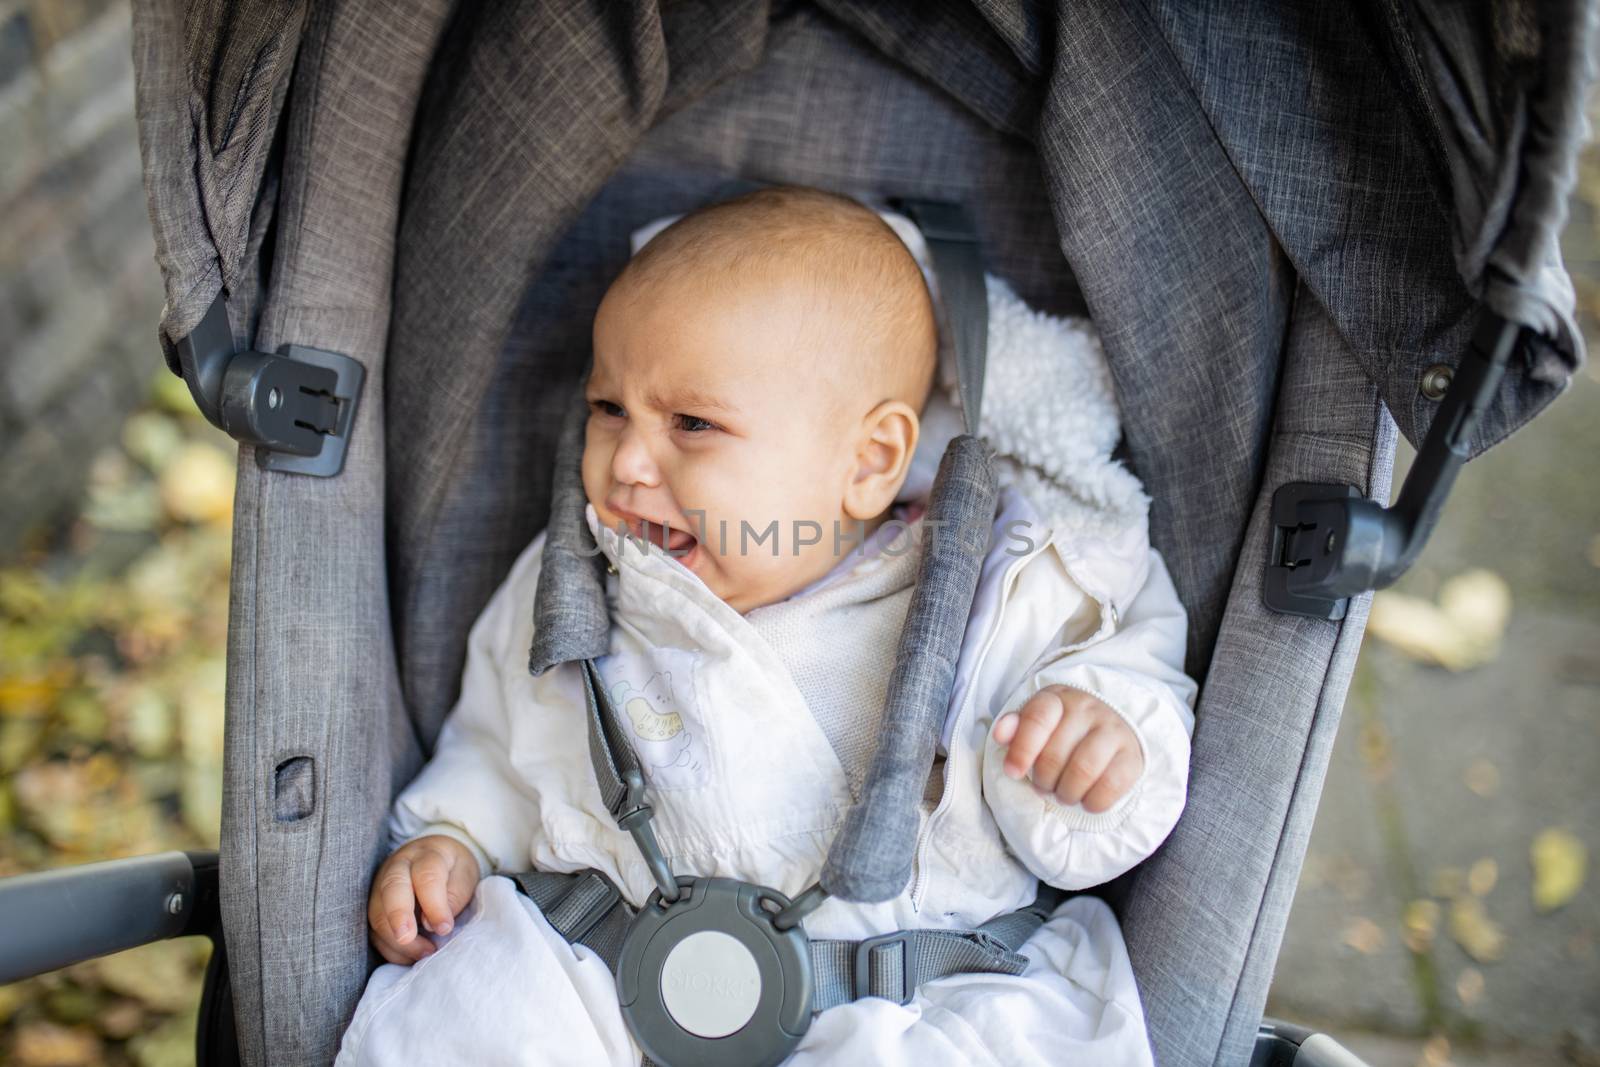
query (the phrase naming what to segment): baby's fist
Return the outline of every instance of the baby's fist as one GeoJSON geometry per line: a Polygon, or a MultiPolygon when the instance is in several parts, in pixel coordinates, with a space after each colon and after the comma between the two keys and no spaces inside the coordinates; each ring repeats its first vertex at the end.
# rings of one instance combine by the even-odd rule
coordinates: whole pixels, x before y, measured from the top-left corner
{"type": "Polygon", "coordinates": [[[388,857],[375,875],[369,898],[369,923],[372,942],[385,960],[405,966],[434,953],[435,947],[427,938],[419,936],[417,925],[418,911],[426,928],[441,935],[451,932],[455,917],[469,904],[479,880],[479,867],[473,855],[462,843],[447,835],[427,835],[404,844],[388,857]]]}
{"type": "Polygon", "coordinates": [[[1064,805],[1080,804],[1090,813],[1103,813],[1121,799],[1141,776],[1145,762],[1136,735],[1118,713],[1087,692],[1060,685],[1046,687],[1029,699],[1019,711],[999,717],[992,733],[997,743],[1008,746],[1003,767],[1006,776],[1019,780],[1030,773],[1034,787],[1040,794],[1052,794],[1064,805]]]}

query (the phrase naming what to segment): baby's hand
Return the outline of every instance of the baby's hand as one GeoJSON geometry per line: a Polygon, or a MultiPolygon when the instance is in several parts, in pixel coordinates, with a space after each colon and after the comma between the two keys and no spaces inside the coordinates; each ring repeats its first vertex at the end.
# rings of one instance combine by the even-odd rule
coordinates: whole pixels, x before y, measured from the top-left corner
{"type": "Polygon", "coordinates": [[[1137,737],[1117,712],[1088,693],[1065,686],[1047,686],[1027,701],[1019,711],[999,717],[992,732],[997,743],[1008,746],[1003,767],[1006,776],[1019,780],[1031,770],[1034,788],[1042,794],[1053,794],[1062,804],[1081,804],[1090,814],[1108,811],[1138,780],[1145,765],[1137,737]]]}
{"type": "Polygon", "coordinates": [[[373,944],[386,961],[407,966],[432,954],[437,949],[427,938],[418,936],[416,917],[419,907],[425,927],[440,935],[450,932],[455,916],[469,904],[479,879],[478,862],[467,847],[452,837],[434,834],[406,843],[387,858],[373,879],[368,914],[373,944]]]}

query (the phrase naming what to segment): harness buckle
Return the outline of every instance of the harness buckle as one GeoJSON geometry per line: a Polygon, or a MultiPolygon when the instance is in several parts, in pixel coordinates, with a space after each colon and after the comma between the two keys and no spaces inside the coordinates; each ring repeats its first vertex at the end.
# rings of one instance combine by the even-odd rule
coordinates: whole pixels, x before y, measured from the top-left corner
{"type": "Polygon", "coordinates": [[[676,902],[680,895],[680,889],[650,824],[653,817],[653,808],[644,798],[645,783],[641,772],[635,767],[623,773],[622,778],[627,789],[623,812],[616,817],[617,824],[631,835],[651,872],[663,902],[669,904],[676,902]]]}
{"type": "MultiPolygon", "coordinates": [[[[853,970],[853,984],[854,1000],[875,995],[905,1006],[912,999],[918,984],[913,969],[914,956],[910,946],[912,931],[901,930],[863,940],[856,946],[853,970]],[[900,950],[899,969],[901,988],[896,996],[873,991],[873,961],[878,950],[890,950],[897,946],[900,950]]],[[[887,959],[880,966],[879,973],[887,976],[887,968],[896,965],[887,959]]]]}

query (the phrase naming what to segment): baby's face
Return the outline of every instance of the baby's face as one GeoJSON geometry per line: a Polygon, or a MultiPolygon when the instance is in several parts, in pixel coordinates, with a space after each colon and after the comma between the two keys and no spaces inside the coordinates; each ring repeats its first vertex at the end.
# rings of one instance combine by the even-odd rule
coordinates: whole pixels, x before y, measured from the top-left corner
{"type": "Polygon", "coordinates": [[[614,288],[603,302],[594,325],[594,365],[585,393],[590,409],[582,467],[585,491],[602,524],[613,531],[620,525],[669,549],[715,594],[740,612],[783,599],[826,573],[854,542],[833,543],[836,528],[846,540],[857,527],[844,506],[847,487],[858,472],[861,419],[880,399],[848,381],[849,364],[831,355],[843,341],[807,303],[805,288],[755,276],[711,288],[671,282],[614,288]]]}

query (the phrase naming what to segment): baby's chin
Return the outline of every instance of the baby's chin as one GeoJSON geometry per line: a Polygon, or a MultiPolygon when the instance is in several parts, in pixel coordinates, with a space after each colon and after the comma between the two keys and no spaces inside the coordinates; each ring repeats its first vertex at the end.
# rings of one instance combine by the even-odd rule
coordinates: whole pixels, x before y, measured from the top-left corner
{"type": "Polygon", "coordinates": [[[696,545],[694,564],[686,563],[714,595],[742,615],[754,610],[784,601],[822,576],[831,567],[823,567],[821,574],[816,572],[817,562],[794,558],[795,567],[763,568],[752,574],[730,573],[702,545],[696,545]]]}

